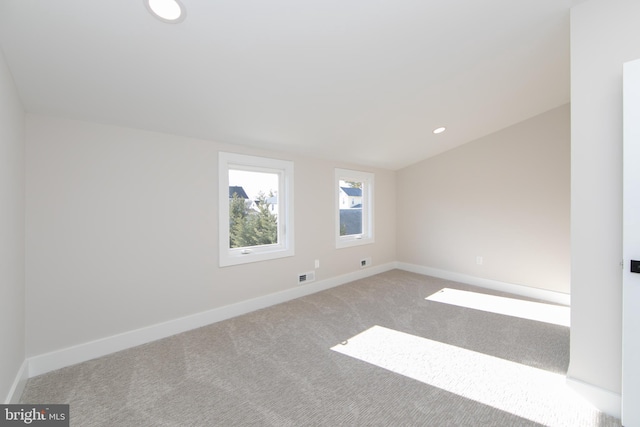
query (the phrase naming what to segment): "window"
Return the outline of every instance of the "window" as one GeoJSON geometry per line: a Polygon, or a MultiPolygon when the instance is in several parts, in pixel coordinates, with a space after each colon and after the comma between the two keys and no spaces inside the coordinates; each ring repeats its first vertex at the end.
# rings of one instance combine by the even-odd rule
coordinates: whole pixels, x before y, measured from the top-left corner
{"type": "Polygon", "coordinates": [[[335,169],[336,206],[336,247],[340,248],[371,243],[374,243],[373,228],[373,199],[374,175],[370,173],[341,169],[335,169]]]}
{"type": "Polygon", "coordinates": [[[285,257],[294,255],[293,222],[293,162],[287,161],[229,153],[219,152],[219,214],[220,252],[219,256],[220,266],[227,266],[285,257]]]}

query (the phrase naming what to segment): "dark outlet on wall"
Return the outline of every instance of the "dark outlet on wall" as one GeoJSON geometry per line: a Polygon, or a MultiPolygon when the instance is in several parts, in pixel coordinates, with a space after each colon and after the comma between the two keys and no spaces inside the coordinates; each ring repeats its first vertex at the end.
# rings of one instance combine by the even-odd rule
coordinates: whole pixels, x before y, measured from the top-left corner
{"type": "Polygon", "coordinates": [[[631,260],[631,267],[630,271],[633,273],[640,273],[640,261],[636,260],[631,260]]]}

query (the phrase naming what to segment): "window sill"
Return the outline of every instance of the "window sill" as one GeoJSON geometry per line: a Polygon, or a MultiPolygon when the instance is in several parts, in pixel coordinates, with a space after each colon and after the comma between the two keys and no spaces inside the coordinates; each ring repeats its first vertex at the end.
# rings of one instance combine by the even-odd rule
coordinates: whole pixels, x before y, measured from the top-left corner
{"type": "Polygon", "coordinates": [[[227,254],[222,254],[220,257],[220,267],[224,267],[276,259],[294,256],[294,249],[274,249],[266,251],[262,251],[255,249],[242,249],[244,250],[231,251],[227,254]]]}
{"type": "Polygon", "coordinates": [[[363,245],[370,244],[375,242],[373,237],[365,237],[357,238],[351,237],[349,238],[339,238],[336,242],[336,248],[341,249],[339,248],[344,248],[363,245]]]}

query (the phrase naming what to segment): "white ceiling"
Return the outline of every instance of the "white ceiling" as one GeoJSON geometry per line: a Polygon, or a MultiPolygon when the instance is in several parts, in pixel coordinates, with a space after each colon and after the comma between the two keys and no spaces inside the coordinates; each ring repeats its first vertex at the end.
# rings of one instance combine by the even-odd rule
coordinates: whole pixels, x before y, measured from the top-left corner
{"type": "Polygon", "coordinates": [[[181,0],[188,10],[185,22],[167,25],[151,16],[141,0],[0,0],[0,42],[27,111],[158,131],[256,147],[299,152],[366,165],[398,169],[569,102],[569,10],[573,0],[181,0]],[[432,135],[433,128],[447,126],[445,134],[432,135]]]}

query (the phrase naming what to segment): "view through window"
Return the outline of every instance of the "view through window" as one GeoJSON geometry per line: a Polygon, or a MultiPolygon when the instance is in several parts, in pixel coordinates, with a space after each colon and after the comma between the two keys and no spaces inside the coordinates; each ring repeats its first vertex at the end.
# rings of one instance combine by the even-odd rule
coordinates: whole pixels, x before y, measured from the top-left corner
{"type": "Polygon", "coordinates": [[[229,248],[251,247],[262,245],[278,244],[278,173],[259,172],[229,168],[229,248]]]}
{"type": "Polygon", "coordinates": [[[339,232],[340,236],[358,235],[362,235],[362,229],[363,185],[363,181],[353,181],[339,180],[340,230],[339,232]]]}
{"type": "Polygon", "coordinates": [[[341,169],[335,169],[336,199],[336,244],[337,248],[373,243],[373,196],[374,174],[365,172],[341,169]]]}

